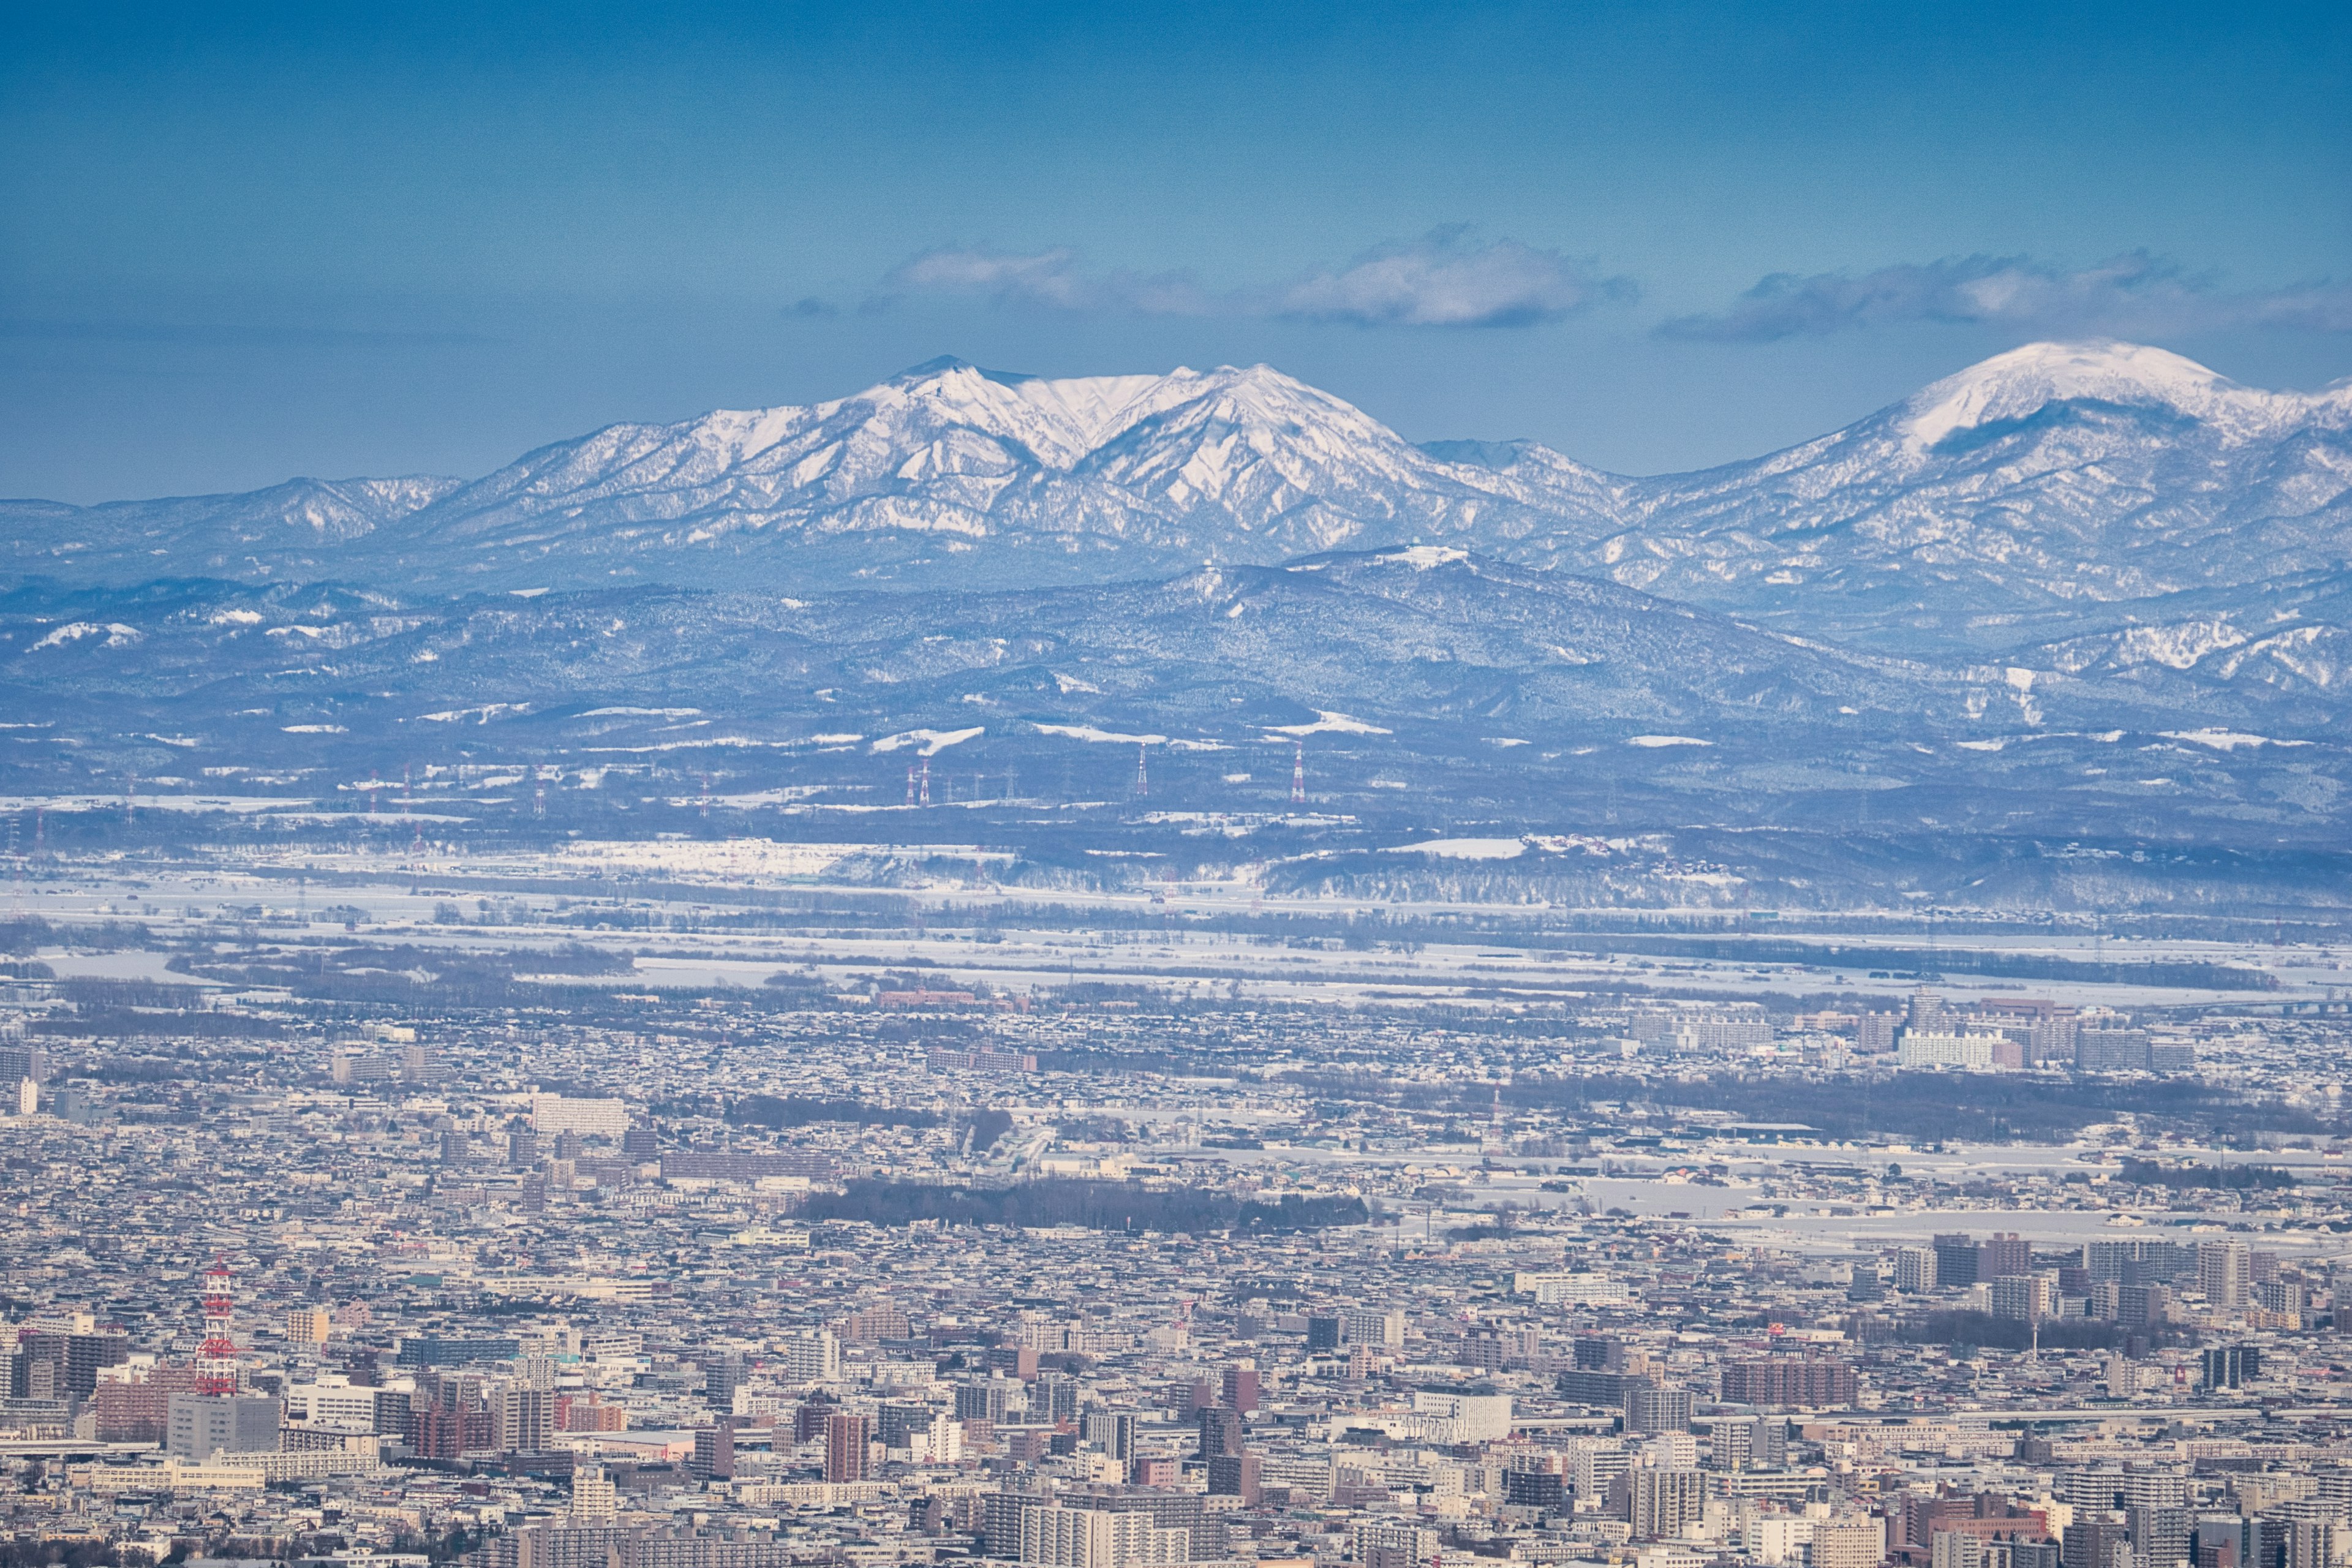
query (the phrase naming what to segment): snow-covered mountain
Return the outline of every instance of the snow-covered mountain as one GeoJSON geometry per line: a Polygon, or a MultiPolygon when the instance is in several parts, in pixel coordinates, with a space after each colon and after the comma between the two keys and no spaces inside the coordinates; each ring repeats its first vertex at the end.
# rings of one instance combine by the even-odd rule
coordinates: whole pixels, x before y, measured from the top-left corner
{"type": "Polygon", "coordinates": [[[940,360],[832,403],[708,415],[670,425],[622,425],[542,448],[479,480],[299,480],[257,494],[80,508],[0,502],[16,572],[118,585],[170,575],[353,583],[393,593],[664,584],[819,594],[845,587],[1018,586],[1153,580],[1200,563],[1267,564],[1321,551],[1443,542],[1897,651],[1990,653],[2118,632],[2140,622],[2140,602],[2337,567],[2352,515],[2352,383],[2313,395],[2256,391],[2153,347],[2094,342],[2031,345],[1972,366],[1844,429],[1768,457],[1693,474],[1634,479],[1607,475],[1531,442],[1452,441],[1415,447],[1352,405],[1264,366],[1046,381],[940,360]]]}
{"type": "Polygon", "coordinates": [[[1554,559],[1660,595],[1906,647],[1964,627],[2093,612],[2102,605],[2336,565],[2352,553],[2352,382],[2311,395],[2242,387],[2185,358],[2151,347],[2104,342],[2030,345],[1972,366],[1841,431],[1768,457],[1694,474],[1635,481],[1614,491],[1626,522],[1605,539],[1554,559]]]}
{"type": "Polygon", "coordinates": [[[439,500],[366,547],[371,578],[413,585],[573,585],[628,579],[810,589],[878,580],[1011,584],[1142,577],[1199,562],[1270,563],[1324,549],[1407,542],[1421,536],[1510,542],[1602,513],[1610,481],[1570,463],[1523,477],[1445,461],[1411,445],[1353,406],[1265,367],[1045,381],[940,360],[835,403],[710,415],[670,426],[622,425],[542,449],[439,500]]]}
{"type": "Polygon", "coordinates": [[[0,500],[0,570],[80,582],[130,584],[169,576],[202,576],[249,581],[298,581],[342,575],[355,542],[420,510],[464,485],[460,479],[414,477],[328,480],[300,478],[256,492],[74,506],[45,501],[0,500]]]}

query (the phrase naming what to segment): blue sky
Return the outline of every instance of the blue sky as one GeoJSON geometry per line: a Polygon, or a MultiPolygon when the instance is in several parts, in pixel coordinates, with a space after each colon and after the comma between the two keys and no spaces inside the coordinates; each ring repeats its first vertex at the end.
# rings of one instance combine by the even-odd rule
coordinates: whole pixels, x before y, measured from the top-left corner
{"type": "Polygon", "coordinates": [[[2104,333],[2164,343],[2257,384],[2314,386],[2352,373],[2352,13],[2337,5],[980,5],[12,7],[0,101],[0,493],[78,500],[255,487],[297,473],[483,472],[532,446],[611,422],[840,395],[940,353],[1051,375],[1265,361],[1351,399],[1412,438],[1531,437],[1623,472],[1696,467],[1773,448],[1844,423],[1976,358],[2037,337],[2104,333]]]}

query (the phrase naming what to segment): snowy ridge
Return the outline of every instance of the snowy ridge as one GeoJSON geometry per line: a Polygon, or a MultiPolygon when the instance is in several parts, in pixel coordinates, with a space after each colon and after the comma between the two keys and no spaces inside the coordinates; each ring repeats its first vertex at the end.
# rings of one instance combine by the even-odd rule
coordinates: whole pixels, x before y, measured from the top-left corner
{"type": "Polygon", "coordinates": [[[2246,389],[2181,356],[2133,344],[2035,343],[1986,361],[1840,431],[1747,463],[1625,485],[1625,525],[1589,546],[1563,548],[1556,563],[1601,572],[1631,587],[1746,614],[1798,616],[1818,629],[1909,646],[1936,623],[2034,608],[2095,605],[2329,566],[2344,557],[2341,541],[2352,519],[2352,383],[2308,395],[2246,389]]]}
{"type": "Polygon", "coordinates": [[[1749,461],[1648,479],[1606,475],[1532,442],[1442,441],[1416,447],[1352,405],[1263,365],[1047,380],[937,360],[846,397],[812,405],[716,412],[670,424],[622,424],[539,449],[482,479],[302,480],[249,494],[83,508],[0,502],[17,571],[120,585],[173,575],[365,584],[383,592],[568,590],[649,583],[800,594],[848,588],[1017,587],[1160,580],[1203,563],[1270,564],[1326,552],[1439,548],[1597,576],[1665,597],[1901,652],[1990,650],[2003,617],[2041,616],[2042,629],[2010,640],[2054,643],[2109,625],[2100,607],[2336,568],[2352,528],[2352,382],[2310,395],[2251,389],[2155,347],[2095,342],[2030,344],[1969,367],[1843,429],[1749,461]]]}
{"type": "MultiPolygon", "coordinates": [[[[1260,561],[1360,542],[1404,542],[1417,532],[1520,535],[1559,523],[1563,496],[1601,496],[1602,479],[1551,454],[1541,484],[1444,461],[1409,445],[1355,407],[1264,366],[1057,381],[1006,374],[941,360],[833,403],[714,414],[668,426],[621,425],[541,450],[429,507],[395,542],[384,573],[412,581],[447,572],[494,579],[560,558],[600,574],[677,576],[804,574],[807,561],[779,553],[787,540],[815,547],[869,541],[858,574],[936,565],[938,549],[962,555],[990,539],[1058,555],[1126,554],[1126,575],[1202,559],[1260,561]]],[[[989,566],[965,559],[960,575],[989,566]]]]}

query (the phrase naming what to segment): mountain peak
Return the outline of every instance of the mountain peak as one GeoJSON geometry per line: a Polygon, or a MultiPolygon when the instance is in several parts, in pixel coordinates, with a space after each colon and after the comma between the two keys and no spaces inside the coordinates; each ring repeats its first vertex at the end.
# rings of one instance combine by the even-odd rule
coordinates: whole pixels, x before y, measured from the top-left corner
{"type": "Polygon", "coordinates": [[[2214,425],[2224,434],[2264,434],[2284,421],[2306,415],[2315,400],[2294,394],[2274,393],[2240,385],[2189,358],[2153,346],[2102,339],[2074,342],[2038,342],[1994,356],[1926,387],[1902,405],[1906,446],[1922,452],[1956,432],[2031,416],[2052,404],[2091,400],[2133,407],[2158,407],[2214,425]]]}

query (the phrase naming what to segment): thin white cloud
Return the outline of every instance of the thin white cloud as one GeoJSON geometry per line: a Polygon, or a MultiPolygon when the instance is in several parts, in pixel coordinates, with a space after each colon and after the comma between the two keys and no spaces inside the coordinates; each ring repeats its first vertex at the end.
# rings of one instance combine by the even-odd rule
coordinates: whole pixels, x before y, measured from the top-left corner
{"type": "Polygon", "coordinates": [[[978,295],[1003,304],[1024,304],[1073,311],[1120,311],[1150,315],[1204,315],[1221,312],[1217,304],[1187,278],[1178,274],[1147,276],[1125,271],[1088,274],[1079,268],[1075,252],[1066,247],[1027,254],[973,249],[943,248],[919,255],[892,271],[883,281],[879,296],[886,300],[909,294],[978,295]]]}
{"type": "Polygon", "coordinates": [[[2324,281],[2270,290],[2231,291],[2143,250],[2119,256],[2088,268],[2072,270],[2023,257],[1973,256],[1886,267],[1864,274],[1776,274],[1763,279],[1720,314],[1673,318],[1656,329],[1663,335],[1687,339],[1760,342],[1899,322],[1927,321],[1998,325],[2043,331],[2145,335],[2262,325],[2322,331],[2352,331],[2352,287],[2324,281]]]}
{"type": "Polygon", "coordinates": [[[1591,266],[1561,254],[1507,239],[1471,245],[1461,229],[1440,229],[1412,242],[1381,247],[1340,270],[1318,272],[1284,292],[1276,313],[1292,318],[1370,326],[1479,328],[1534,325],[1576,313],[1601,300],[1629,299],[1634,291],[1630,280],[1600,277],[1591,266]]]}
{"type": "Polygon", "coordinates": [[[1341,268],[1322,269],[1270,290],[1211,293],[1187,275],[1086,270],[1067,247],[1027,253],[947,247],[916,256],[886,277],[868,308],[881,307],[911,295],[958,295],[1073,312],[1197,317],[1275,318],[1376,327],[1457,328],[1526,326],[1559,319],[1601,301],[1629,300],[1636,291],[1629,279],[1601,277],[1587,263],[1507,239],[1474,244],[1462,228],[1444,228],[1414,240],[1381,246],[1341,268]]]}

